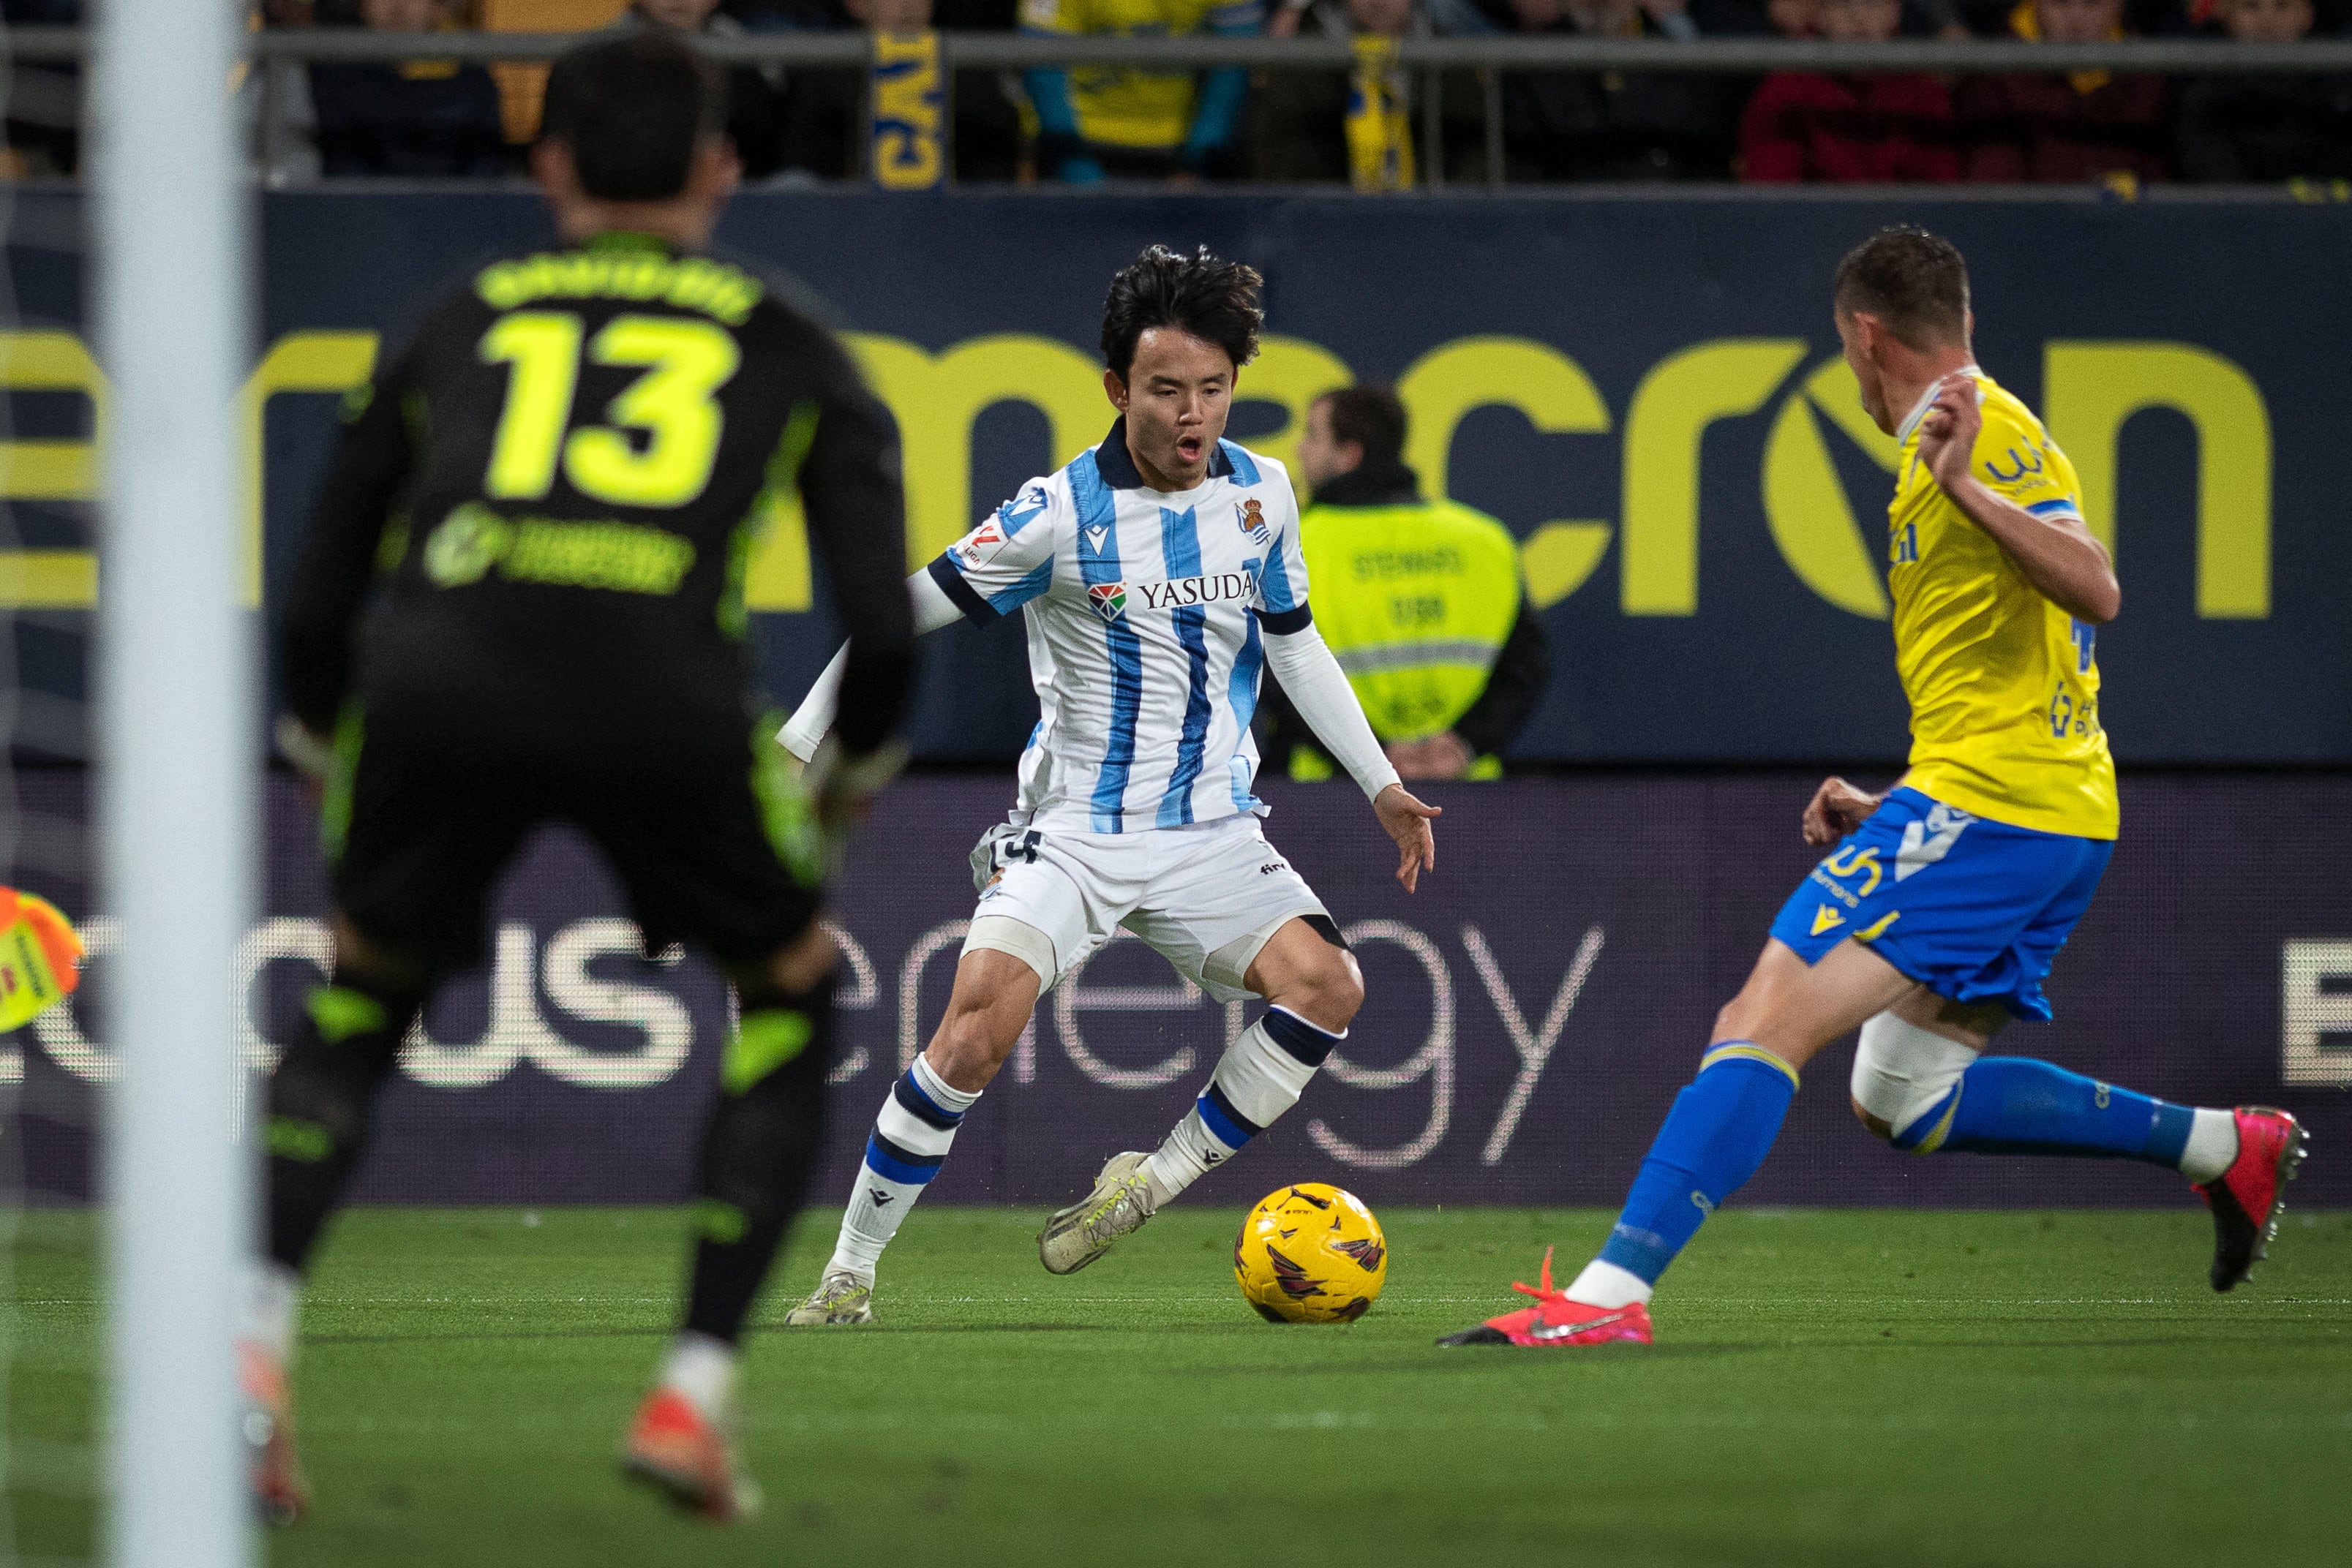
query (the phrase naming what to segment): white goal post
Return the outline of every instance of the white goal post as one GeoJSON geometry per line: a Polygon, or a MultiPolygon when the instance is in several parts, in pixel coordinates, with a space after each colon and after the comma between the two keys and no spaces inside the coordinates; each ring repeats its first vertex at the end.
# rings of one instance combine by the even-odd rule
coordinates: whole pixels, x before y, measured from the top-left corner
{"type": "Polygon", "coordinates": [[[232,411],[247,342],[247,207],[231,91],[245,16],[242,0],[103,0],[92,66],[90,180],[96,318],[110,392],[103,465],[99,628],[102,906],[121,920],[121,945],[109,965],[108,1026],[121,1060],[104,1125],[108,1302],[108,1557],[121,1568],[238,1568],[253,1560],[233,1366],[234,1288],[251,1228],[249,1155],[231,1134],[239,1103],[230,986],[236,946],[252,909],[258,731],[253,714],[254,646],[242,599],[241,468],[232,411]]]}

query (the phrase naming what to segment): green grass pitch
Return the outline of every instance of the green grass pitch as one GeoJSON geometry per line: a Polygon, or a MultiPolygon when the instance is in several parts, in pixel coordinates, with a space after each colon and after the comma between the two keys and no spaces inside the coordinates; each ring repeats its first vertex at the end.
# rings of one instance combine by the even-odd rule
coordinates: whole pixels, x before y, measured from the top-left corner
{"type": "MultiPolygon", "coordinates": [[[[1433,1348],[1433,1338],[1506,1307],[1549,1240],[1580,1262],[1608,1220],[1597,1211],[1391,1209],[1388,1291],[1370,1316],[1350,1327],[1269,1327],[1242,1305],[1227,1264],[1241,1206],[1171,1210],[1087,1272],[1055,1280],[1034,1261],[1033,1210],[919,1209],[888,1258],[876,1327],[751,1339],[744,1440],[770,1505],[757,1524],[726,1532],[677,1519],[614,1478],[612,1448],[664,1341],[682,1245],[677,1216],[650,1210],[359,1210],[339,1223],[314,1283],[298,1380],[303,1448],[319,1499],[312,1519],[269,1540],[269,1562],[286,1568],[664,1564],[1285,1563],[1931,1564],[2340,1564],[2352,1559],[2352,1214],[2294,1214],[2252,1286],[2218,1299],[2202,1283],[2210,1232],[2202,1212],[1724,1212],[1670,1276],[1655,1346],[1570,1352],[1433,1348]]],[[[97,1320],[82,1217],[29,1215],[19,1235],[11,1421],[16,1546],[35,1557],[87,1558],[90,1505],[58,1473],[90,1444],[89,1354],[97,1320]]],[[[763,1319],[812,1281],[833,1228],[824,1214],[803,1227],[763,1319]]]]}

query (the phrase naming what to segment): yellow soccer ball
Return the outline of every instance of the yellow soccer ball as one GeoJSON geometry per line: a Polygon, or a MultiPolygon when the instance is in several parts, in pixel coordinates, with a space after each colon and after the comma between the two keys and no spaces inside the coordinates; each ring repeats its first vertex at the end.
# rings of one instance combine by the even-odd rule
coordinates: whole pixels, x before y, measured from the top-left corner
{"type": "Polygon", "coordinates": [[[1234,1273],[1244,1299],[1271,1322],[1351,1322],[1366,1313],[1379,1295],[1386,1278],[1387,1249],[1381,1225],[1367,1207],[1351,1194],[1325,1183],[1304,1183],[1279,1188],[1249,1211],[1235,1239],[1234,1273]]]}

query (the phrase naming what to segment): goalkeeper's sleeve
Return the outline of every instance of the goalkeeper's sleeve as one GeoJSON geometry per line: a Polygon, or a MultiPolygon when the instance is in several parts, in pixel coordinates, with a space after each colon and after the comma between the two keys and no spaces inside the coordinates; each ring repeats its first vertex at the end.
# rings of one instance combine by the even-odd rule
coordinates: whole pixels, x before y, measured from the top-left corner
{"type": "MultiPolygon", "coordinates": [[[[850,651],[845,643],[824,670],[778,736],[779,741],[795,757],[805,762],[813,756],[834,724],[850,651]]],[[[926,634],[955,622],[964,615],[926,569],[907,579],[917,634],[926,634]]]]}
{"type": "Polygon", "coordinates": [[[1384,789],[1400,781],[1397,770],[1388,759],[1340,666],[1311,621],[1295,632],[1265,634],[1266,663],[1291,703],[1321,742],[1326,751],[1349,773],[1369,799],[1376,799],[1384,789]]]}
{"type": "Polygon", "coordinates": [[[410,355],[403,354],[367,386],[347,397],[341,429],[284,599],[278,647],[288,705],[299,725],[318,737],[331,733],[351,685],[360,616],[375,576],[383,536],[396,497],[410,482],[416,455],[403,406],[411,386],[410,355]]]}

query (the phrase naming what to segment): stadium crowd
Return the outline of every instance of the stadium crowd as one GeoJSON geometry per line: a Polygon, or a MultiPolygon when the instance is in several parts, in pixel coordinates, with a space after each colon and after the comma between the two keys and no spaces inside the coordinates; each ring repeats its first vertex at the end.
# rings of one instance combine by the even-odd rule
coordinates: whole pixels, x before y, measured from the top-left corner
{"type": "MultiPolygon", "coordinates": [[[[2021,71],[1994,76],[1774,74],[1758,81],[1694,73],[1505,70],[1500,84],[1505,178],[1513,183],[1629,181],[2095,183],[2127,189],[2154,180],[2250,183],[2352,181],[2352,77],[2177,77],[2021,71]]],[[[2352,31],[2352,0],[254,0],[257,27],[361,27],[393,33],[661,28],[716,37],[772,31],[971,29],[1071,34],[1382,37],[1583,36],[1675,39],[1773,35],[1835,39],[2014,37],[2024,63],[2032,44],[2196,35],[2283,44],[2352,31]]],[[[1356,72],[1228,69],[1178,75],[1128,69],[960,70],[953,85],[952,154],[959,181],[1240,180],[1413,185],[1427,92],[1437,91],[1446,179],[1486,179],[1485,88],[1475,72],[1409,73],[1368,56],[1356,72]]],[[[291,175],[443,177],[516,175],[535,126],[543,67],[461,64],[423,57],[396,65],[316,63],[299,79],[303,101],[279,107],[298,131],[291,175]]],[[[751,179],[855,180],[866,151],[864,80],[852,71],[739,67],[730,71],[733,135],[751,179]]],[[[7,104],[7,168],[16,176],[71,175],[79,154],[79,94],[69,67],[17,63],[7,104]]],[[[85,0],[0,0],[0,17],[14,25],[77,23],[85,0]]]]}

